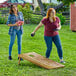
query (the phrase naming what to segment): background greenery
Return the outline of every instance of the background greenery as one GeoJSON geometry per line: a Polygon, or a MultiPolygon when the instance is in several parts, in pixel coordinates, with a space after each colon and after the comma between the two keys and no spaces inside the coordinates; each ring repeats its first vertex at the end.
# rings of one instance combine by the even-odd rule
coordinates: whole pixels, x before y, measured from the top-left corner
{"type": "Polygon", "coordinates": [[[60,12],[60,14],[58,13],[57,12],[56,16],[59,17],[60,21],[61,21],[61,25],[63,25],[65,23],[66,19],[60,12]]]}
{"type": "MultiPolygon", "coordinates": [[[[23,14],[24,19],[26,24],[38,24],[42,19],[43,18],[42,15],[38,15],[40,14],[40,7],[38,7],[34,10],[36,11],[31,10],[31,4],[27,3],[24,8],[20,5],[18,5],[19,12],[20,10],[23,14]]],[[[7,10],[5,11],[8,12],[7,8],[0,8],[1,12],[0,10],[0,24],[6,24],[8,15],[9,14],[1,11],[7,10]],[[3,14],[4,13],[6,14],[3,14]]],[[[61,24],[64,25],[66,20],[66,17],[63,16],[62,13],[58,13],[61,12],[62,12],[59,8],[58,11],[56,10],[57,11],[57,15],[60,19],[61,20],[61,24]]],[[[57,4],[51,3],[43,3],[46,14],[47,12],[46,13],[48,6],[53,7],[57,6],[57,4]]],[[[64,9],[66,10],[66,8],[62,9],[64,8],[61,9],[65,10],[64,9]]],[[[8,9],[9,9],[9,8],[8,7],[8,9]]]]}
{"type": "MultiPolygon", "coordinates": [[[[31,5],[30,4],[26,4],[24,8],[20,5],[18,5],[19,12],[20,11],[22,11],[24,18],[26,24],[32,23],[33,24],[37,24],[41,21],[43,17],[40,15],[33,14],[33,12],[30,8],[31,5]]],[[[60,19],[62,26],[64,24],[66,19],[61,13],[57,13],[57,15],[60,19]]],[[[52,3],[50,4],[46,3],[48,4],[44,3],[45,8],[47,8],[47,5],[51,5],[52,6],[57,5],[52,3]]],[[[38,6],[35,10],[35,12],[39,12],[40,8],[38,6]]]]}
{"type": "MultiPolygon", "coordinates": [[[[58,13],[61,12],[67,12],[65,11],[70,12],[70,5],[64,5],[63,7],[56,9],[57,14],[58,13]]],[[[53,8],[59,5],[60,4],[52,3],[43,3],[44,9],[44,11],[47,11],[48,7],[53,8]]],[[[38,7],[36,7],[35,11],[40,11],[39,5],[38,7]]]]}
{"type": "MultiPolygon", "coordinates": [[[[52,69],[48,70],[35,65],[34,64],[30,62],[25,60],[23,62],[22,60],[19,66],[18,63],[18,57],[17,42],[17,38],[16,38],[13,48],[12,52],[12,56],[13,60],[9,61],[11,60],[8,60],[8,49],[10,40],[10,36],[8,35],[8,31],[9,27],[7,25],[3,24],[4,25],[0,25],[0,76],[76,76],[76,41],[75,43],[76,39],[76,35],[75,35],[76,33],[71,31],[69,27],[70,26],[62,26],[62,28],[59,32],[61,40],[63,51],[64,60],[67,62],[64,64],[65,66],[64,68],[54,69],[52,69]]],[[[33,37],[30,36],[31,33],[37,25],[33,24],[28,24],[23,26],[24,30],[24,32],[22,40],[22,53],[35,52],[43,56],[45,56],[46,48],[45,42],[44,39],[43,30],[44,32],[44,27],[42,27],[37,31],[35,36],[33,37]]],[[[57,50],[54,44],[53,43],[52,53],[51,51],[50,59],[51,59],[57,62],[60,62],[59,59],[57,52],[57,50]]]]}

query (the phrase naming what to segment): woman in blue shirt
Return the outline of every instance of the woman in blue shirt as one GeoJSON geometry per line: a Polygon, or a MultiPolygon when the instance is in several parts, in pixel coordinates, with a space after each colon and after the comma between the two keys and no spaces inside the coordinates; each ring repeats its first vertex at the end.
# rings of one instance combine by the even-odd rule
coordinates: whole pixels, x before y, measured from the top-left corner
{"type": "Polygon", "coordinates": [[[7,25],[10,27],[9,30],[10,39],[9,50],[9,60],[12,60],[12,56],[11,55],[12,49],[15,39],[15,38],[17,34],[17,38],[18,48],[18,58],[21,53],[21,41],[22,37],[23,29],[22,25],[24,24],[24,21],[22,12],[18,12],[17,6],[15,5],[11,5],[9,13],[10,13],[8,17],[7,25]],[[17,22],[19,21],[23,21],[23,22],[21,26],[18,26],[17,22]]]}

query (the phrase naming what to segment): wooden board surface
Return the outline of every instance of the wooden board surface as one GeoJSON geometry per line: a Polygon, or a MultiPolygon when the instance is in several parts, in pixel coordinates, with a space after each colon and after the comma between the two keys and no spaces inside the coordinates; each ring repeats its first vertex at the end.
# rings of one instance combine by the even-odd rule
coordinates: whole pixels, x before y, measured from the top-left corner
{"type": "Polygon", "coordinates": [[[58,68],[63,67],[65,66],[54,61],[44,57],[39,54],[38,54],[34,52],[32,52],[28,53],[20,54],[20,58],[22,58],[31,62],[39,66],[44,68],[49,69],[58,68]]]}

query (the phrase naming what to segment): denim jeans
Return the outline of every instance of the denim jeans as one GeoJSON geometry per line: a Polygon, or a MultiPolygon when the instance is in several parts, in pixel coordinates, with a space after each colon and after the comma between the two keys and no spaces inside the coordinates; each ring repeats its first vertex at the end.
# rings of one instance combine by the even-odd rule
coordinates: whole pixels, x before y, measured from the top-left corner
{"type": "Polygon", "coordinates": [[[53,41],[57,48],[57,51],[60,59],[64,58],[63,57],[62,49],[61,42],[59,36],[60,35],[57,35],[52,37],[50,36],[51,37],[45,36],[44,35],[44,39],[47,47],[46,54],[46,58],[49,58],[52,48],[52,41],[53,41]]]}
{"type": "Polygon", "coordinates": [[[15,39],[15,38],[17,34],[17,38],[18,50],[18,54],[21,54],[21,42],[22,38],[21,31],[19,30],[14,29],[13,33],[14,34],[10,35],[10,39],[9,50],[9,56],[11,56],[12,49],[15,39]]]}

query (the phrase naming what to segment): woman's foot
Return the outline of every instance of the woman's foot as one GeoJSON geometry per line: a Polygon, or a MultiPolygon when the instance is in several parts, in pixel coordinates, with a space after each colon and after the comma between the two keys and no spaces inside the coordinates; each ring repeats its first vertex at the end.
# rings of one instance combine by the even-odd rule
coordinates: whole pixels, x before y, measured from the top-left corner
{"type": "Polygon", "coordinates": [[[60,59],[60,63],[64,63],[66,62],[62,59],[60,59]]]}
{"type": "Polygon", "coordinates": [[[60,63],[65,63],[65,61],[60,61],[60,63]]]}
{"type": "Polygon", "coordinates": [[[12,60],[12,57],[10,56],[7,58],[10,60],[12,60]]]}
{"type": "MultiPolygon", "coordinates": [[[[20,58],[21,61],[24,59],[20,58]]],[[[18,58],[19,60],[19,57],[18,58]]]]}

